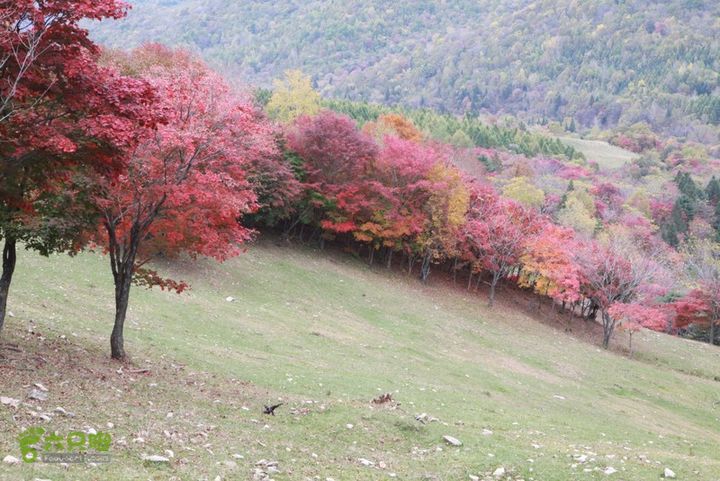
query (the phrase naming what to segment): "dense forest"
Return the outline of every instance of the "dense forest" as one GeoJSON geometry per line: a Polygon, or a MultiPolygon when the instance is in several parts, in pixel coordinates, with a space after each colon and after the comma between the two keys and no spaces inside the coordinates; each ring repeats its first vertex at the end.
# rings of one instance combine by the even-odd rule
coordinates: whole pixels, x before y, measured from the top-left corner
{"type": "Polygon", "coordinates": [[[644,122],[660,133],[707,143],[717,143],[720,118],[720,21],[720,3],[710,0],[656,2],[647,0],[537,0],[490,1],[454,0],[435,2],[401,0],[391,4],[376,0],[286,2],[201,0],[135,0],[128,19],[94,28],[94,37],[102,43],[125,48],[153,40],[188,47],[201,53],[217,67],[257,85],[267,86],[287,68],[300,68],[311,76],[323,96],[431,109],[459,114],[471,112],[511,113],[531,122],[574,120],[573,128],[610,128],[644,122]]]}

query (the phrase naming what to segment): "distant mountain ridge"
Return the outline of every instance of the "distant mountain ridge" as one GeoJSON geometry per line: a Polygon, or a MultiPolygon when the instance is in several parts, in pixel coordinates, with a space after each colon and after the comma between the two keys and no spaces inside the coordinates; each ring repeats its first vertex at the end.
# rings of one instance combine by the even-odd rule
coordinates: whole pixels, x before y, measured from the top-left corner
{"type": "Polygon", "coordinates": [[[662,2],[647,0],[455,0],[433,1],[399,0],[391,3],[380,0],[233,1],[219,0],[135,0],[128,19],[93,26],[93,36],[104,44],[124,48],[151,41],[187,46],[202,53],[212,63],[257,85],[266,86],[287,68],[299,68],[313,76],[319,90],[326,96],[430,108],[453,113],[480,112],[511,113],[531,121],[574,119],[579,128],[610,128],[644,121],[663,133],[710,143],[717,142],[720,122],[720,2],[712,0],[670,0],[662,2]]]}

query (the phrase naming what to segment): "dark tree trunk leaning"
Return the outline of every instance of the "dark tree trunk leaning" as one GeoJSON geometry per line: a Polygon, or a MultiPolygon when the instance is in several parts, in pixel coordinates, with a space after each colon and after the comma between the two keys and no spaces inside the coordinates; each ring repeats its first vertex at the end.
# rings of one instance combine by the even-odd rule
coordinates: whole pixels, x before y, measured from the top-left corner
{"type": "Polygon", "coordinates": [[[2,259],[2,273],[0,277],[0,333],[1,335],[7,310],[7,301],[10,287],[16,264],[16,239],[11,236],[5,236],[2,259]]]}

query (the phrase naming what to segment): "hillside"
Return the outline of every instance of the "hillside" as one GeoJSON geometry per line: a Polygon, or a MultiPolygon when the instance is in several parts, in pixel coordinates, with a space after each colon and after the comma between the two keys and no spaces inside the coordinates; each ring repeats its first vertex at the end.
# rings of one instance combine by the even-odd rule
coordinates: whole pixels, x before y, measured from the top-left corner
{"type": "MultiPolygon", "coordinates": [[[[113,310],[108,260],[92,254],[46,259],[22,251],[8,319],[0,361],[0,395],[24,400],[32,383],[41,382],[50,390],[47,402],[28,401],[17,410],[0,404],[0,431],[13,435],[0,437],[0,453],[17,455],[16,435],[39,413],[51,412],[57,405],[75,413],[75,418],[54,414],[46,426],[62,431],[93,428],[113,433],[113,462],[105,466],[2,465],[0,480],[34,479],[263,479],[252,474],[268,470],[261,460],[278,461],[276,480],[319,479],[414,479],[467,479],[470,474],[486,476],[503,466],[509,479],[564,480],[657,480],[667,466],[683,480],[715,481],[720,471],[718,401],[719,352],[706,345],[646,331],[635,335],[636,357],[601,350],[583,339],[587,324],[554,319],[547,305],[537,315],[535,299],[525,311],[526,299],[505,294],[496,310],[488,310],[478,296],[435,279],[427,288],[407,276],[370,268],[345,254],[322,255],[310,248],[279,247],[267,240],[252,246],[247,254],[221,265],[209,261],[162,267],[161,271],[192,282],[193,290],[180,295],[138,289],[133,292],[126,335],[133,366],[108,361],[106,346],[113,310]],[[173,450],[168,467],[140,461],[143,454],[165,454],[173,450]],[[261,415],[262,405],[280,398],[285,402],[275,417],[261,415]],[[399,405],[374,406],[370,400],[388,391],[399,405]],[[450,447],[441,438],[447,434],[462,440],[463,447],[450,447]],[[439,420],[422,424],[414,419],[421,412],[439,420]],[[613,467],[615,475],[602,474],[613,467]]],[[[621,333],[613,345],[625,345],[621,333]]]]}
{"type": "Polygon", "coordinates": [[[301,68],[313,76],[321,92],[327,96],[435,109],[457,113],[485,111],[516,114],[529,120],[575,118],[579,128],[596,126],[602,129],[644,121],[667,134],[711,143],[717,142],[720,117],[720,3],[710,0],[653,2],[649,0],[531,1],[526,0],[500,1],[395,2],[391,5],[377,0],[286,2],[199,0],[135,0],[128,19],[118,22],[105,22],[93,30],[97,41],[124,49],[150,40],[191,47],[224,69],[239,74],[249,83],[267,86],[287,68],[301,68]]]}
{"type": "Polygon", "coordinates": [[[611,145],[606,142],[594,140],[587,140],[570,137],[563,137],[559,139],[565,144],[582,153],[588,159],[594,160],[602,169],[609,170],[621,168],[628,163],[639,158],[639,155],[615,146],[611,145]]]}

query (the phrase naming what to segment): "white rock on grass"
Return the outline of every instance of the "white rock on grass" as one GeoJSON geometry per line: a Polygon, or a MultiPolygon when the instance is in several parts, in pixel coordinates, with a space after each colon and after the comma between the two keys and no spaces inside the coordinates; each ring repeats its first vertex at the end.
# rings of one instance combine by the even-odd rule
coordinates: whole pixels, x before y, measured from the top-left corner
{"type": "Polygon", "coordinates": [[[497,478],[503,477],[506,473],[506,471],[504,467],[499,467],[493,472],[493,476],[497,478]]]}
{"type": "Polygon", "coordinates": [[[488,429],[483,429],[482,434],[484,436],[489,436],[493,434],[493,431],[488,429]]]}
{"type": "Polygon", "coordinates": [[[364,458],[358,458],[358,462],[362,465],[368,467],[372,467],[376,464],[374,462],[364,458]]]}
{"type": "Polygon", "coordinates": [[[32,389],[29,393],[28,395],[29,399],[40,401],[46,401],[48,398],[48,394],[44,391],[37,389],[32,389]]]}
{"type": "Polygon", "coordinates": [[[666,468],[664,469],[663,478],[670,479],[676,479],[676,475],[675,472],[668,468],[666,468]]]}
{"type": "Polygon", "coordinates": [[[458,446],[456,447],[462,446],[463,443],[458,439],[452,436],[446,435],[443,438],[445,442],[453,446],[458,446]]]}
{"type": "Polygon", "coordinates": [[[611,475],[616,473],[618,471],[614,468],[612,467],[608,467],[602,472],[606,475],[611,475]]]}
{"type": "Polygon", "coordinates": [[[13,456],[8,455],[3,458],[3,463],[13,465],[20,464],[21,460],[13,456]]]}
{"type": "Polygon", "coordinates": [[[169,463],[170,459],[166,457],[158,455],[143,455],[142,457],[143,461],[157,463],[169,463]]]}
{"type": "Polygon", "coordinates": [[[480,481],[480,480],[479,476],[473,475],[469,475],[469,477],[470,481],[480,481]]]}
{"type": "Polygon", "coordinates": [[[21,400],[8,397],[0,396],[0,404],[6,405],[10,406],[14,408],[18,408],[20,401],[21,400]]]}

